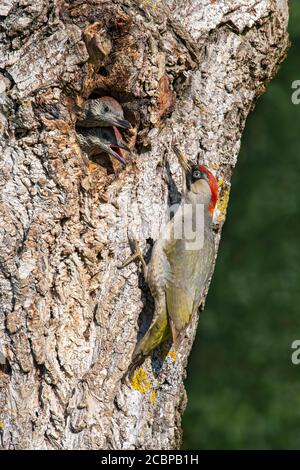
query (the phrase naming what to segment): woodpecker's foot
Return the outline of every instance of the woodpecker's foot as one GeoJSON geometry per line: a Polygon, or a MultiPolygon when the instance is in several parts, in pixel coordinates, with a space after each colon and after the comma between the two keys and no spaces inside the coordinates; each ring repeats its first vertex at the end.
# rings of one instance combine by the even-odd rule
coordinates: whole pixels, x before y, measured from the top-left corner
{"type": "Polygon", "coordinates": [[[131,380],[129,376],[128,375],[128,371],[126,371],[122,377],[121,381],[122,385],[126,385],[129,389],[131,385],[130,380],[131,382],[131,380]]]}
{"type": "Polygon", "coordinates": [[[129,366],[127,370],[124,374],[121,380],[121,382],[129,387],[130,387],[136,371],[143,363],[145,359],[145,356],[141,353],[133,357],[132,361],[129,366]]]}
{"type": "Polygon", "coordinates": [[[125,267],[135,260],[138,259],[141,261],[144,273],[145,274],[147,270],[147,266],[144,258],[139,246],[139,244],[137,240],[134,239],[130,241],[132,246],[133,251],[133,255],[128,258],[120,267],[119,265],[119,269],[121,269],[125,267]]]}

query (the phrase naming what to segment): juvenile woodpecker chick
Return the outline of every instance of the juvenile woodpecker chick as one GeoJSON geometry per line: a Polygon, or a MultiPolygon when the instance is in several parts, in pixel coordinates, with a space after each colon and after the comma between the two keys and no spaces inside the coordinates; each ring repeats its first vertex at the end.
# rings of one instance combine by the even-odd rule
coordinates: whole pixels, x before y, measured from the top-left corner
{"type": "Polygon", "coordinates": [[[122,106],[113,97],[105,96],[100,98],[87,100],[84,105],[83,110],[77,121],[77,126],[80,127],[92,128],[95,127],[110,127],[114,126],[122,128],[127,129],[131,128],[131,124],[124,117],[122,106]]]}
{"type": "Polygon", "coordinates": [[[78,129],[77,135],[79,143],[82,149],[87,153],[89,157],[100,153],[104,152],[114,157],[124,165],[126,165],[126,162],[121,153],[119,149],[123,149],[127,151],[130,151],[129,147],[126,144],[122,139],[121,133],[118,136],[118,140],[113,129],[111,128],[105,128],[95,127],[97,128],[82,129],[79,131],[78,129]]]}
{"type": "Polygon", "coordinates": [[[212,271],[215,257],[212,217],[218,196],[218,187],[217,180],[209,170],[203,165],[189,165],[177,149],[175,150],[185,174],[185,186],[181,202],[174,216],[166,225],[154,245],[150,262],[147,266],[138,248],[136,254],[131,257],[123,266],[139,256],[143,264],[145,279],[149,286],[155,302],[155,310],[151,327],[137,345],[133,354],[130,376],[136,366],[142,363],[145,357],[149,355],[170,333],[176,350],[177,349],[184,330],[193,315],[199,307],[212,271]]]}
{"type": "Polygon", "coordinates": [[[80,117],[77,122],[77,131],[79,143],[85,152],[90,156],[94,155],[102,151],[107,153],[120,161],[124,165],[126,164],[120,149],[124,149],[130,152],[130,150],[123,139],[122,134],[117,127],[126,128],[130,128],[131,124],[124,118],[123,110],[118,101],[111,97],[105,96],[97,99],[91,99],[86,102],[80,117]]]}

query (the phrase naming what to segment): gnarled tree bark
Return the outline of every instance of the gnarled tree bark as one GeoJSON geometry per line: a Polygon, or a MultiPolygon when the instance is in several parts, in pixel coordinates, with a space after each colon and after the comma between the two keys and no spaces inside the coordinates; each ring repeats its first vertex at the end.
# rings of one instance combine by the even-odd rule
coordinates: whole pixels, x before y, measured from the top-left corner
{"type": "Polygon", "coordinates": [[[130,253],[128,234],[133,232],[146,252],[146,242],[156,238],[169,204],[176,200],[181,183],[180,168],[171,150],[172,138],[191,157],[204,163],[217,175],[220,186],[220,198],[214,216],[216,240],[218,244],[228,201],[231,174],[236,162],[246,117],[285,56],[288,45],[287,25],[288,9],[286,0],[84,0],[3,0],[0,6],[0,43],[1,245],[0,249],[1,317],[1,378],[0,401],[2,446],[7,449],[131,449],[135,448],[162,449],[179,448],[181,439],[180,419],[186,401],[183,383],[185,368],[197,325],[197,318],[192,318],[179,352],[159,350],[140,367],[129,385],[120,381],[129,365],[138,334],[149,325],[153,303],[136,263],[118,271],[118,266],[130,253]],[[125,170],[104,157],[92,165],[77,144],[75,122],[85,98],[104,95],[115,96],[123,105],[125,114],[134,127],[128,136],[133,153],[125,170]]]}

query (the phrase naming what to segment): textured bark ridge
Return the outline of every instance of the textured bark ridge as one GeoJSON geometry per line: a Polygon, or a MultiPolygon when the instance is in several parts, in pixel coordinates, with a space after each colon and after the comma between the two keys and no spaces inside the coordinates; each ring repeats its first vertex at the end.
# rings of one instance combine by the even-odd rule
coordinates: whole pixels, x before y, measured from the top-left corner
{"type": "Polygon", "coordinates": [[[7,449],[88,449],[179,448],[181,439],[180,419],[186,401],[183,383],[185,368],[197,325],[197,318],[193,318],[179,352],[159,350],[138,369],[130,385],[120,381],[128,367],[137,339],[148,326],[153,309],[153,302],[142,277],[140,267],[133,263],[121,271],[117,267],[131,253],[127,235],[134,233],[145,253],[157,236],[169,204],[176,200],[181,189],[181,171],[170,147],[173,137],[190,157],[207,165],[218,176],[220,196],[214,219],[217,245],[227,208],[231,174],[236,162],[242,132],[247,115],[284,58],[288,45],[287,25],[288,9],[286,0],[108,0],[3,0],[0,6],[0,76],[1,214],[0,279],[1,287],[0,444],[7,449]],[[134,127],[126,134],[133,153],[125,170],[105,156],[90,163],[77,142],[75,124],[84,99],[105,95],[117,97],[134,127]]]}

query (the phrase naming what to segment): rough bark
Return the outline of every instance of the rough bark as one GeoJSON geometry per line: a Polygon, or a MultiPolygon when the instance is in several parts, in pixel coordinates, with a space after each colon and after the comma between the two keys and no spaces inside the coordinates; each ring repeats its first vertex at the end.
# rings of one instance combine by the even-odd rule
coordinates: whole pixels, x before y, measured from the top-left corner
{"type": "Polygon", "coordinates": [[[288,45],[287,25],[288,9],[286,0],[113,0],[3,0],[0,6],[0,44],[1,244],[0,248],[1,316],[0,340],[2,353],[0,401],[2,446],[7,449],[88,449],[179,448],[181,439],[180,419],[186,400],[183,382],[187,360],[196,330],[197,318],[193,318],[179,352],[159,350],[137,372],[130,386],[120,381],[128,367],[137,338],[149,324],[153,308],[153,302],[141,275],[140,267],[134,263],[122,270],[117,267],[130,253],[128,233],[133,231],[146,252],[146,241],[156,238],[168,205],[176,199],[181,188],[180,168],[171,150],[172,137],[189,156],[207,164],[218,177],[221,192],[214,218],[217,245],[226,213],[232,171],[236,163],[242,133],[247,115],[284,58],[288,45]],[[119,99],[134,127],[129,136],[134,155],[124,170],[104,157],[92,165],[77,145],[75,123],[83,99],[105,93],[119,99]]]}

